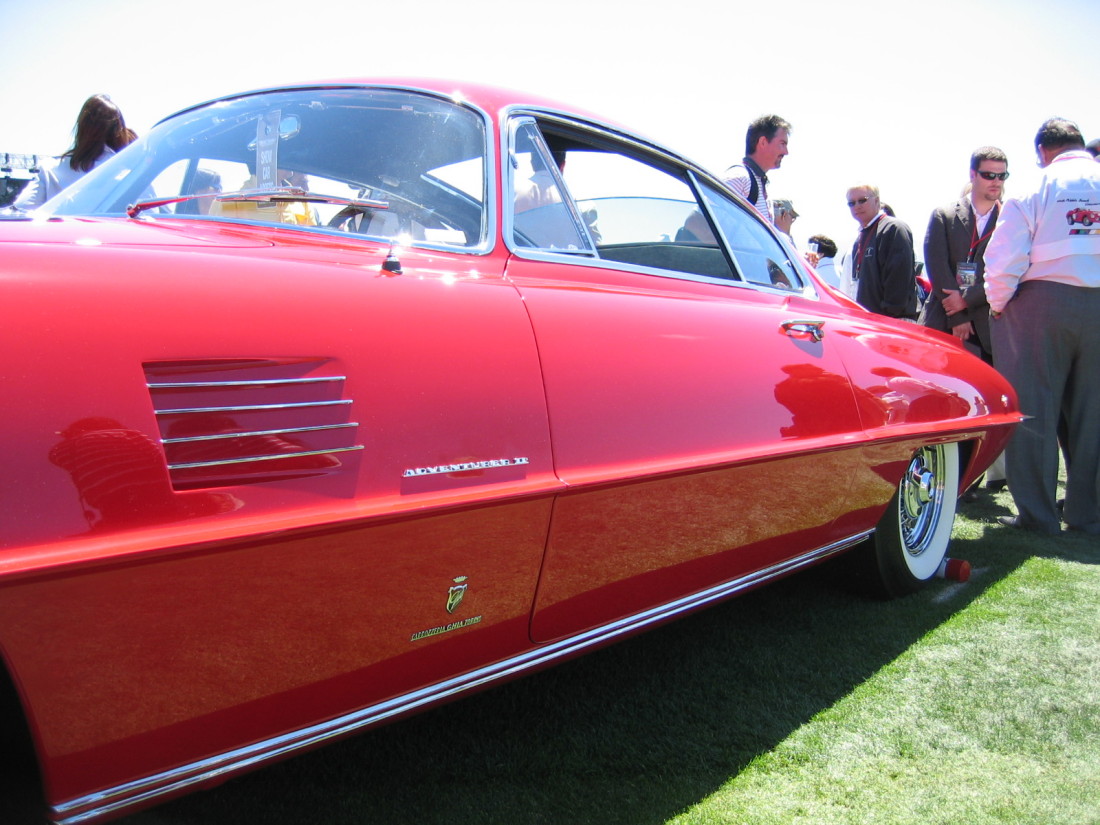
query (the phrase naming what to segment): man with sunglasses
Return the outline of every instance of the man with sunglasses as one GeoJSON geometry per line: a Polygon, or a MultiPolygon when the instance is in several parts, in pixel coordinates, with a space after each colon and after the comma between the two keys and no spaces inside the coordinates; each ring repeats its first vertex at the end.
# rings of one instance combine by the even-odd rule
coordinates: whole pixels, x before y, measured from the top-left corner
{"type": "Polygon", "coordinates": [[[857,302],[867,310],[887,316],[915,321],[917,317],[917,300],[912,233],[907,224],[885,212],[881,204],[878,187],[867,184],[854,186],[847,191],[847,203],[853,217],[859,222],[861,229],[853,248],[851,263],[851,271],[855,284],[857,302]]]}
{"type": "Polygon", "coordinates": [[[932,283],[932,291],[924,308],[923,323],[927,326],[953,335],[973,348],[987,363],[993,363],[989,327],[989,306],[986,298],[984,276],[984,253],[998,218],[1001,199],[1008,174],[1006,154],[996,147],[986,146],[974,151],[970,161],[970,193],[953,203],[933,210],[928,227],[924,245],[925,266],[932,283]]]}
{"type": "Polygon", "coordinates": [[[1016,388],[1021,411],[1027,418],[1019,425],[1007,447],[1007,477],[1018,515],[999,519],[1004,523],[1053,535],[1061,531],[1056,495],[1059,464],[1058,423],[1063,414],[1068,425],[1066,493],[1062,516],[1069,529],[1100,536],[1100,369],[1100,228],[1078,217],[1100,210],[1100,166],[1092,159],[1076,124],[1058,117],[1044,122],[1034,141],[1043,176],[1036,192],[1006,201],[985,253],[985,287],[990,307],[994,364],[1016,388]]]}

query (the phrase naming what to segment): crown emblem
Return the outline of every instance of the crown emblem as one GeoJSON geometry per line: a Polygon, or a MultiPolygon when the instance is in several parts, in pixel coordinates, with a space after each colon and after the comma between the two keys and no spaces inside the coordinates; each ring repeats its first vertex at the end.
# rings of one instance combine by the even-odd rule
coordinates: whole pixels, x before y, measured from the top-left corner
{"type": "Polygon", "coordinates": [[[446,605],[446,609],[449,614],[453,614],[462,602],[468,587],[466,576],[460,576],[453,579],[454,585],[449,590],[446,605]]]}

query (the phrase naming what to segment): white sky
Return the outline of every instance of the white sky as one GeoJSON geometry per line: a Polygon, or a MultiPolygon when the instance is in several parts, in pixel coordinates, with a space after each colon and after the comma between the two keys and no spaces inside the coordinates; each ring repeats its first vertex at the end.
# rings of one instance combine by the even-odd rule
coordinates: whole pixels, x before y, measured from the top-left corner
{"type": "Polygon", "coordinates": [[[89,94],[108,92],[139,135],[179,108],[219,96],[287,82],[374,76],[432,76],[509,86],[576,105],[641,132],[718,172],[742,157],[746,124],[759,114],[777,112],[792,123],[791,154],[771,176],[770,196],[791,198],[801,215],[792,233],[800,246],[811,233],[824,232],[843,246],[851,243],[856,227],[843,201],[849,185],[872,182],[913,230],[919,253],[931,209],[956,198],[967,180],[969,154],[980,145],[999,145],[1009,156],[1008,196],[1028,189],[1037,178],[1032,139],[1041,122],[1054,114],[1076,120],[1088,140],[1100,135],[1100,0],[800,0],[715,4],[713,0],[560,0],[547,4],[517,0],[424,0],[309,2],[305,0],[189,0],[173,4],[142,0],[0,0],[0,112],[0,151],[59,154],[69,147],[77,111],[89,94]]]}

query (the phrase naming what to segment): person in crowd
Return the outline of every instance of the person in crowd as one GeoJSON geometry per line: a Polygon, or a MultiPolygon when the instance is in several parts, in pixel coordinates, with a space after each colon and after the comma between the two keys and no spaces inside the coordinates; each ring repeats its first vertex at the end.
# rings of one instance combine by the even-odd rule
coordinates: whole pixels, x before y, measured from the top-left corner
{"type": "Polygon", "coordinates": [[[176,214],[209,214],[212,200],[209,196],[222,192],[222,185],[220,175],[212,170],[200,168],[195,171],[190,189],[192,194],[202,196],[194,200],[186,201],[177,205],[176,214]]]}
{"type": "Polygon", "coordinates": [[[771,202],[771,206],[774,217],[774,224],[777,230],[784,235],[786,240],[790,243],[791,247],[795,249],[795,245],[791,232],[794,222],[799,216],[790,200],[782,199],[778,199],[771,202]]]}
{"type": "Polygon", "coordinates": [[[779,168],[788,151],[789,136],[792,126],[780,116],[772,114],[759,117],[750,123],[746,135],[746,154],[741,163],[732,166],[724,173],[724,183],[754,206],[769,223],[774,223],[767,192],[768,177],[767,172],[779,168]]]}
{"type": "Polygon", "coordinates": [[[806,259],[815,269],[818,274],[829,285],[840,289],[840,275],[835,264],[835,259],[838,249],[836,243],[828,237],[818,233],[807,240],[811,251],[806,253],[806,259]]]}
{"type": "Polygon", "coordinates": [[[907,224],[883,211],[877,186],[862,183],[847,190],[847,203],[853,217],[860,225],[859,235],[853,247],[850,266],[856,289],[856,301],[869,311],[892,317],[915,321],[917,317],[917,300],[912,233],[907,224]]]}
{"type": "MultiPolygon", "coordinates": [[[[515,195],[514,212],[519,213],[554,204],[560,204],[563,200],[556,177],[543,164],[540,155],[536,152],[531,152],[531,159],[533,173],[525,179],[517,177],[515,183],[516,190],[515,195]]],[[[564,173],[566,161],[566,152],[554,151],[552,155],[559,172],[564,173]]]]}
{"type": "Polygon", "coordinates": [[[997,221],[1008,171],[1005,153],[996,147],[986,146],[973,151],[970,161],[970,194],[950,204],[939,207],[932,212],[924,243],[924,261],[932,286],[922,320],[926,326],[951,334],[974,347],[984,360],[992,364],[992,347],[989,335],[989,306],[986,299],[984,279],[984,252],[997,221]]]}
{"type": "Polygon", "coordinates": [[[1091,141],[1086,144],[1086,148],[1093,157],[1098,161],[1100,161],[1100,138],[1091,141]]]}
{"type": "Polygon", "coordinates": [[[106,94],[95,94],[85,101],[78,115],[74,131],[75,136],[72,147],[59,158],[57,165],[50,168],[43,166],[36,180],[27,186],[15,205],[21,209],[34,209],[78,180],[89,171],[107,160],[136,139],[135,133],[126,126],[122,113],[116,104],[106,94]]]}
{"type": "Polygon", "coordinates": [[[1058,422],[1063,414],[1068,425],[1066,492],[1062,517],[1069,528],[1100,536],[1100,371],[1100,233],[1073,219],[1084,212],[1100,210],[1100,167],[1092,160],[1077,125],[1061,117],[1044,121],[1034,140],[1043,176],[1036,191],[1006,201],[985,253],[985,286],[992,317],[991,329],[994,363],[1016,389],[1024,419],[1007,446],[1007,479],[1019,515],[1001,517],[1002,523],[1054,535],[1061,531],[1056,495],[1059,463],[1058,422]]]}
{"type": "MultiPolygon", "coordinates": [[[[935,209],[932,213],[925,238],[924,258],[932,289],[922,312],[922,321],[926,326],[955,336],[988,363],[993,363],[989,324],[989,305],[986,298],[984,253],[997,221],[1006,180],[1009,174],[1007,156],[998,147],[985,146],[973,151],[970,160],[968,193],[955,202],[935,209]]],[[[985,474],[986,488],[1000,489],[1005,486],[1004,459],[1002,454],[985,474]]],[[[967,492],[972,498],[976,490],[967,492]]]]}

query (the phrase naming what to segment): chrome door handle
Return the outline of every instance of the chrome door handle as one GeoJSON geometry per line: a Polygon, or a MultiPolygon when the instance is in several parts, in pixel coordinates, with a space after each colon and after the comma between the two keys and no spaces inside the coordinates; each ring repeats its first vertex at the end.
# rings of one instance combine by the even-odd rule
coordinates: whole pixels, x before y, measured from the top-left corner
{"type": "Polygon", "coordinates": [[[801,319],[793,319],[782,322],[781,327],[784,333],[793,338],[807,338],[816,343],[821,341],[824,336],[824,321],[801,319]]]}

